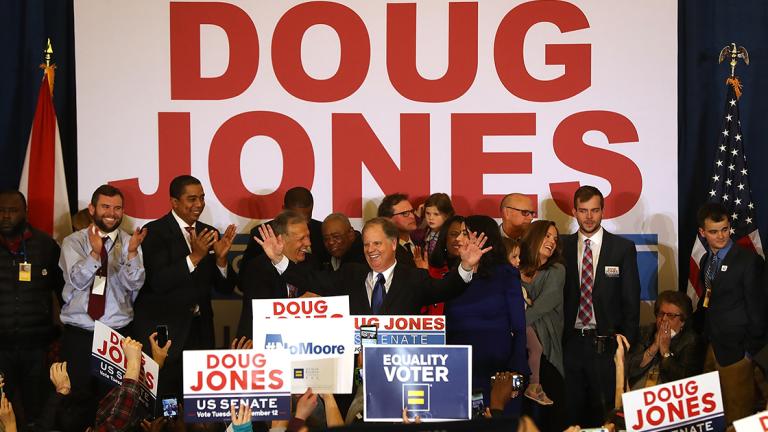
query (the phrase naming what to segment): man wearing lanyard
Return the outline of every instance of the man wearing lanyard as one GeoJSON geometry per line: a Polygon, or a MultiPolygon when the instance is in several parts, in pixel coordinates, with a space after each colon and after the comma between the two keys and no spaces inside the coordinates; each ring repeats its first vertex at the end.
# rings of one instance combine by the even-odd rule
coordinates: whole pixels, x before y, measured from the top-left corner
{"type": "Polygon", "coordinates": [[[60,266],[64,274],[63,304],[60,316],[64,329],[62,344],[62,356],[65,360],[72,385],[79,389],[88,389],[95,382],[91,376],[90,363],[94,326],[96,319],[125,336],[134,316],[133,304],[144,282],[145,274],[140,246],[147,233],[146,229],[137,229],[131,234],[119,229],[123,215],[123,195],[116,187],[102,184],[93,194],[88,209],[93,221],[91,225],[68,236],[63,240],[60,266]]]}
{"type": "Polygon", "coordinates": [[[697,215],[700,235],[706,240],[707,252],[699,263],[700,275],[705,290],[698,303],[694,319],[695,328],[706,337],[708,346],[704,367],[705,372],[718,370],[720,377],[725,415],[728,424],[735,420],[752,414],[755,400],[752,356],[758,352],[765,343],[765,287],[761,278],[763,263],[759,256],[733,242],[730,237],[732,233],[730,216],[726,208],[720,203],[707,203],[700,208],[697,215]]]}
{"type": "Polygon", "coordinates": [[[15,190],[0,191],[0,370],[4,376],[4,390],[15,407],[23,406],[27,419],[16,419],[20,425],[33,422],[39,413],[45,396],[43,392],[48,376],[45,360],[49,345],[55,336],[56,330],[52,319],[53,293],[60,297],[63,283],[62,276],[57,264],[60,251],[55,241],[48,235],[30,226],[26,218],[26,201],[24,195],[15,190]]]}

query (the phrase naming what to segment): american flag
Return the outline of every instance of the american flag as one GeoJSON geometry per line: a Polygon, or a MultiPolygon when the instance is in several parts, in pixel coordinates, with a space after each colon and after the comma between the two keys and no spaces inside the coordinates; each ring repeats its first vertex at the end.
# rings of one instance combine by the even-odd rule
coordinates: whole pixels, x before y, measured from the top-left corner
{"type": "MultiPolygon", "coordinates": [[[[739,118],[738,99],[740,95],[741,86],[737,78],[729,78],[727,82],[727,94],[724,113],[720,130],[714,163],[706,198],[708,202],[718,202],[723,204],[730,213],[731,221],[731,239],[744,247],[750,249],[763,256],[763,252],[755,217],[756,205],[752,199],[747,162],[739,118]]],[[[695,309],[704,287],[699,278],[700,270],[698,264],[706,252],[706,242],[702,237],[697,235],[689,263],[688,295],[692,298],[695,309]]]]}

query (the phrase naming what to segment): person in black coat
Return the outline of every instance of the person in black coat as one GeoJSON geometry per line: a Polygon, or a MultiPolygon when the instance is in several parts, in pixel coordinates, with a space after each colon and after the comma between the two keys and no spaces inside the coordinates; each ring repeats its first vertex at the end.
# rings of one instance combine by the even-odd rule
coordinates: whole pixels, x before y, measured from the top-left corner
{"type": "MultiPolygon", "coordinates": [[[[158,325],[166,325],[172,344],[159,381],[160,393],[181,394],[182,351],[194,349],[213,349],[215,343],[211,297],[211,289],[224,293],[232,293],[234,286],[234,272],[228,264],[227,256],[236,233],[235,225],[229,225],[222,236],[213,226],[202,223],[198,219],[205,206],[203,187],[193,176],[184,175],[175,178],[170,184],[170,191],[172,211],[163,217],[144,226],[149,231],[142,245],[147,280],[139,293],[134,306],[135,315],[132,332],[137,340],[147,341],[158,325]]],[[[145,351],[149,354],[150,344],[145,344],[145,351]]]]}
{"type": "Polygon", "coordinates": [[[695,327],[705,337],[708,347],[704,367],[705,372],[718,371],[720,375],[725,415],[728,424],[753,413],[755,398],[754,385],[754,366],[751,359],[765,346],[766,324],[764,317],[766,306],[766,287],[762,278],[763,261],[757,254],[740,246],[731,240],[731,225],[730,214],[721,203],[707,203],[699,209],[697,216],[700,236],[706,240],[707,252],[699,263],[701,283],[706,289],[699,300],[694,319],[695,327]]]}
{"type": "Polygon", "coordinates": [[[323,222],[322,227],[323,240],[325,248],[329,254],[328,260],[322,262],[322,268],[337,271],[345,264],[350,262],[354,262],[362,264],[367,264],[363,252],[362,235],[358,232],[354,230],[347,216],[341,213],[334,213],[327,216],[323,222]]]}
{"type": "Polygon", "coordinates": [[[606,415],[614,408],[615,384],[615,367],[613,357],[617,347],[615,336],[621,333],[632,345],[636,339],[639,329],[640,284],[634,243],[606,231],[601,225],[604,201],[601,191],[591,186],[582,186],[575,192],[573,214],[579,225],[578,232],[564,237],[562,242],[566,268],[566,278],[564,290],[564,359],[567,403],[570,423],[590,427],[602,425],[606,415]]]}
{"type": "Polygon", "coordinates": [[[438,302],[442,302],[460,295],[472,278],[472,269],[489,248],[482,249],[486,239],[482,233],[479,237],[472,234],[461,250],[461,262],[456,270],[451,271],[441,280],[432,279],[425,270],[398,264],[395,255],[399,233],[397,228],[389,219],[380,217],[367,221],[362,232],[365,253],[368,266],[352,263],[345,265],[339,272],[319,271],[304,271],[294,264],[283,254],[284,242],[281,236],[276,236],[268,230],[263,230],[261,243],[275,268],[281,273],[287,282],[298,287],[300,291],[309,291],[323,295],[349,295],[350,313],[354,315],[414,315],[419,313],[421,306],[438,302]]]}

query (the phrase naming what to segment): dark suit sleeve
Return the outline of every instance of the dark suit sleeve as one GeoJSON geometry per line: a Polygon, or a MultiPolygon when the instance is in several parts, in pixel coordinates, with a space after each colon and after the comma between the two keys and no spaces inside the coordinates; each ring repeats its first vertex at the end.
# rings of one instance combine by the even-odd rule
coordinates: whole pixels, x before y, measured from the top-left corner
{"type": "Polygon", "coordinates": [[[345,288],[345,281],[357,280],[354,276],[354,271],[360,267],[352,263],[341,267],[340,271],[320,270],[313,269],[308,266],[294,264],[291,261],[282,276],[285,281],[297,287],[300,294],[311,292],[323,296],[328,296],[349,295],[345,288]]]}
{"type": "Polygon", "coordinates": [[[683,346],[675,349],[673,356],[661,360],[660,369],[660,374],[665,382],[675,381],[696,375],[701,373],[703,365],[703,360],[705,356],[705,351],[698,335],[693,332],[693,329],[689,329],[686,342],[683,346]]]}
{"type": "Polygon", "coordinates": [[[156,223],[149,226],[147,235],[142,244],[142,250],[147,279],[149,283],[144,285],[159,294],[167,294],[186,286],[191,285],[192,277],[187,265],[186,256],[172,259],[172,246],[173,238],[167,230],[165,224],[156,223]]]}
{"type": "Polygon", "coordinates": [[[745,301],[749,323],[747,326],[747,352],[753,356],[765,345],[765,322],[764,315],[766,311],[766,279],[764,279],[764,262],[757,254],[749,253],[751,259],[749,264],[746,265],[744,278],[745,290],[745,301]]]}
{"type": "Polygon", "coordinates": [[[238,328],[238,337],[245,336],[252,338],[252,305],[251,300],[256,299],[281,298],[275,291],[276,284],[280,283],[280,277],[277,271],[268,259],[263,256],[260,256],[245,263],[241,268],[238,285],[243,293],[242,307],[240,320],[238,328]]]}
{"type": "Polygon", "coordinates": [[[622,309],[623,315],[621,332],[628,340],[630,344],[633,344],[637,338],[639,329],[640,299],[640,287],[639,274],[637,264],[637,254],[634,242],[629,242],[624,254],[621,268],[623,272],[621,284],[622,300],[622,309]]]}
{"type": "Polygon", "coordinates": [[[51,249],[49,255],[49,261],[46,265],[47,270],[50,272],[48,282],[49,280],[49,287],[56,296],[60,306],[64,304],[62,293],[64,285],[63,271],[58,264],[61,252],[60,248],[55,241],[51,240],[51,249]]]}

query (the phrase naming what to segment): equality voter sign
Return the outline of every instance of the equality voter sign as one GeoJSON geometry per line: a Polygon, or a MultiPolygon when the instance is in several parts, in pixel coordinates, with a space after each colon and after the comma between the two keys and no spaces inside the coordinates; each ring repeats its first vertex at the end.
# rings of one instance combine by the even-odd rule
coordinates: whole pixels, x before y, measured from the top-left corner
{"type": "Polygon", "coordinates": [[[471,419],[471,346],[448,345],[432,346],[403,345],[397,346],[380,346],[370,345],[363,347],[364,369],[364,420],[372,422],[385,422],[402,421],[402,409],[407,406],[410,416],[419,415],[423,421],[442,421],[471,419]]]}
{"type": "Polygon", "coordinates": [[[656,432],[673,431],[720,431],[725,430],[724,410],[718,372],[713,372],[622,394],[627,431],[652,431],[656,432]]]}
{"type": "Polygon", "coordinates": [[[230,407],[244,404],[250,408],[253,420],[290,419],[290,396],[291,392],[290,361],[285,353],[276,351],[255,350],[221,350],[183,351],[184,421],[189,422],[223,422],[231,418],[230,407]]]}
{"type": "Polygon", "coordinates": [[[365,329],[371,327],[376,327],[376,343],[382,345],[442,345],[446,344],[445,333],[445,316],[432,316],[428,315],[422,316],[389,316],[359,315],[353,317],[355,324],[355,353],[359,352],[361,343],[361,327],[365,329]]]}
{"type": "MultiPolygon", "coordinates": [[[[97,376],[111,385],[118,386],[122,384],[126,369],[127,361],[122,349],[121,342],[125,337],[99,321],[95,321],[94,334],[92,346],[91,367],[93,375],[97,376]]],[[[140,389],[139,400],[142,405],[147,408],[153,407],[157,394],[157,390],[159,370],[158,364],[148,355],[142,352],[142,366],[140,374],[140,389]]]]}
{"type": "Polygon", "coordinates": [[[317,393],[352,393],[353,375],[349,372],[354,369],[354,323],[349,314],[348,296],[334,297],[272,300],[253,300],[253,336],[254,346],[266,350],[282,350],[288,354],[291,362],[292,392],[303,393],[309,386],[317,393]]]}
{"type": "Polygon", "coordinates": [[[768,410],[733,422],[736,432],[764,432],[768,431],[768,410]]]}

